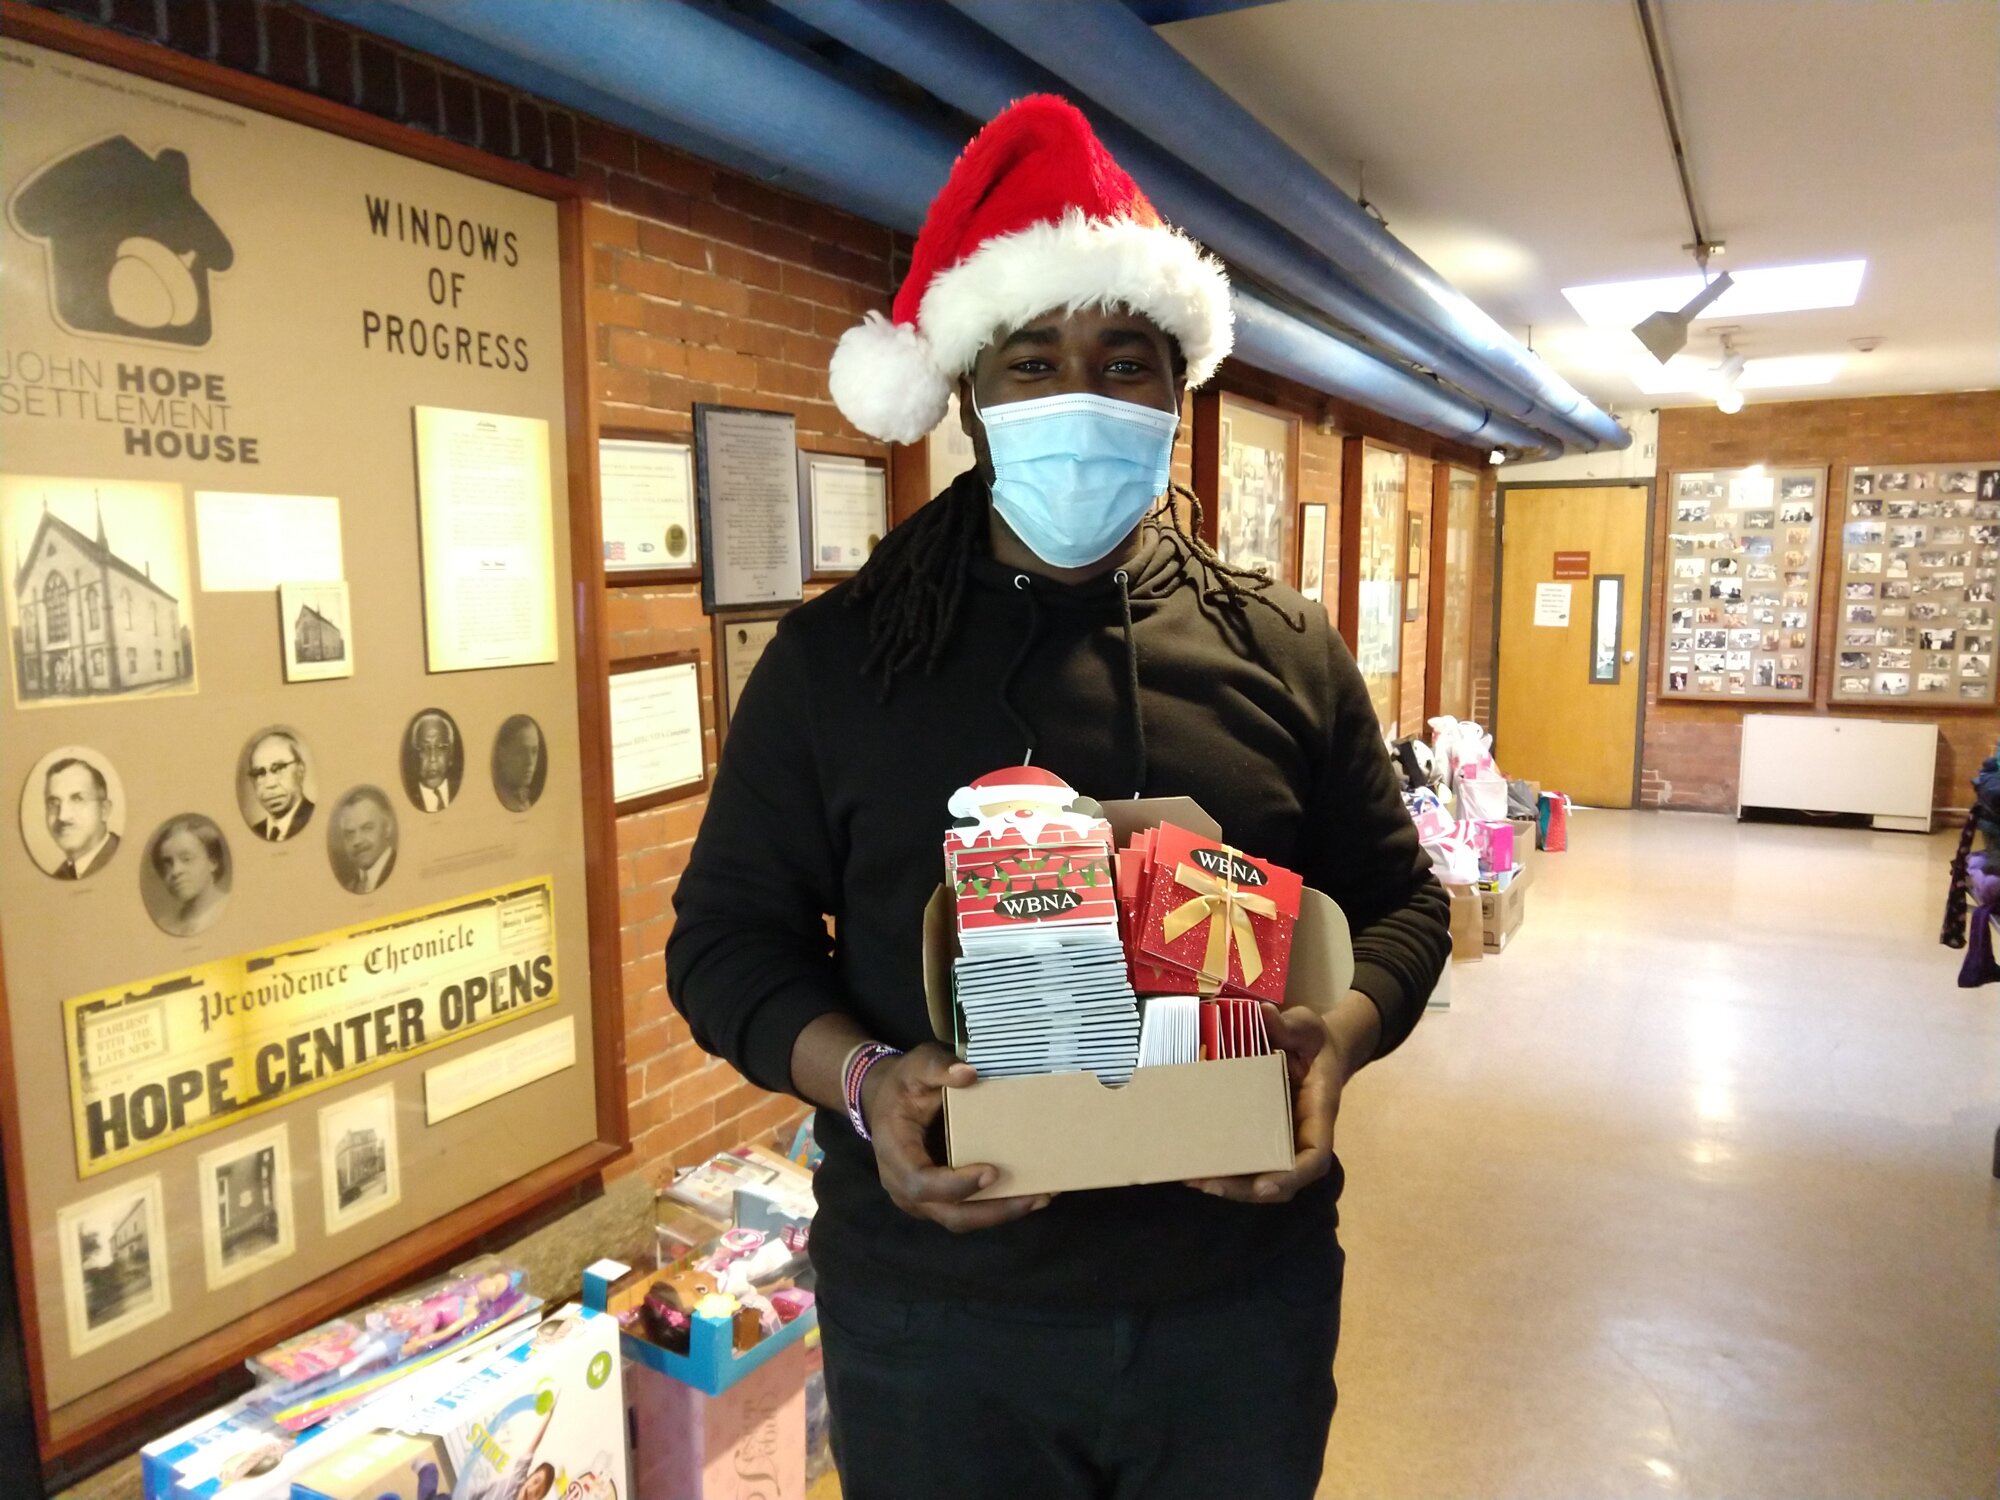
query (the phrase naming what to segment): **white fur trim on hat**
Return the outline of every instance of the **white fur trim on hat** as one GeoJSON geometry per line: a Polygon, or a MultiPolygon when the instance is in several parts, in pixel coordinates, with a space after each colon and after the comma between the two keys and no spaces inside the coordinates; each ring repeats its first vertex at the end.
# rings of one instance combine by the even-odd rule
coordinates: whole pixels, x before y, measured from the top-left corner
{"type": "Polygon", "coordinates": [[[1199,386],[1213,374],[1233,345],[1233,315],[1226,271],[1189,238],[1169,226],[1127,219],[1091,220],[1073,208],[1060,219],[989,239],[953,267],[934,276],[921,301],[917,320],[935,368],[949,379],[965,372],[997,333],[1011,331],[1052,310],[1116,304],[1148,318],[1175,338],[1186,361],[1188,385],[1199,386]]]}
{"type": "Polygon", "coordinates": [[[912,444],[933,430],[944,417],[953,383],[936,364],[926,339],[913,328],[893,322],[873,311],[841,337],[829,364],[829,385],[836,406],[859,430],[883,441],[912,444]]]}

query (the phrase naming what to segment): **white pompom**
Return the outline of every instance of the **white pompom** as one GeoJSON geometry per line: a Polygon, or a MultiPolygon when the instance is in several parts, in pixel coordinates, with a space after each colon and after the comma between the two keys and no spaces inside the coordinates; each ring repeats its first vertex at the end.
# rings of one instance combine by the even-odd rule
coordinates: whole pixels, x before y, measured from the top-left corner
{"type": "Polygon", "coordinates": [[[864,433],[884,441],[910,444],[927,435],[944,418],[952,384],[933,362],[927,342],[913,328],[892,322],[877,312],[869,312],[862,323],[844,333],[829,364],[829,383],[834,402],[844,416],[864,433]]]}

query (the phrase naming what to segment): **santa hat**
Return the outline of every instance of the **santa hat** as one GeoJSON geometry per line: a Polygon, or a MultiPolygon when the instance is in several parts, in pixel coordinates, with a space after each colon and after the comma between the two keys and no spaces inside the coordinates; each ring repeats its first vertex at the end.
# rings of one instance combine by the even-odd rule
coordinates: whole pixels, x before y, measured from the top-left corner
{"type": "Polygon", "coordinates": [[[1016,766],[989,773],[954,791],[947,808],[957,818],[975,818],[982,807],[1010,803],[1037,806],[1053,803],[1064,808],[1077,798],[1073,788],[1058,776],[1036,766],[1016,766]]]}
{"type": "Polygon", "coordinates": [[[987,125],[965,149],[930,208],[889,320],[874,312],[842,337],[830,364],[830,387],[837,406],[857,428],[882,440],[913,443],[942,420],[954,382],[994,338],[1052,310],[1115,305],[1148,318],[1178,341],[1191,387],[1205,381],[1229,353],[1234,335],[1228,279],[1221,265],[1162,219],[1129,175],[1114,162],[1079,110],[1052,94],[1018,100],[987,125]]]}

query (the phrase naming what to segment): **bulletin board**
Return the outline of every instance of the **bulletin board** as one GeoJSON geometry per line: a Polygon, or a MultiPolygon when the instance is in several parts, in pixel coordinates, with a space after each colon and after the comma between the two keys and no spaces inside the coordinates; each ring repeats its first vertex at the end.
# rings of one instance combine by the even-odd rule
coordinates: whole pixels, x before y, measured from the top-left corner
{"type": "Polygon", "coordinates": [[[598,1169],[625,1149],[597,516],[581,335],[580,208],[570,184],[90,27],[10,7],[1,62],[5,222],[0,228],[0,533],[9,635],[0,713],[0,840],[0,1112],[8,1211],[39,1442],[46,1460],[130,1438],[149,1411],[275,1341],[421,1270],[598,1169]]]}
{"type": "Polygon", "coordinates": [[[1355,657],[1384,730],[1394,734],[1399,719],[1404,601],[1408,454],[1358,437],[1350,440],[1344,468],[1342,626],[1354,646],[1355,657]]]}
{"type": "Polygon", "coordinates": [[[1822,529],[1827,503],[1825,466],[1756,467],[1680,472],[1671,475],[1666,588],[1667,624],[1660,696],[1699,701],[1755,700],[1811,704],[1822,529]]]}
{"type": "Polygon", "coordinates": [[[1832,700],[1910,706],[1982,708],[1993,704],[1996,572],[2000,570],[2000,458],[1977,463],[1858,465],[1849,470],[1841,518],[1842,558],[1832,700]]]}

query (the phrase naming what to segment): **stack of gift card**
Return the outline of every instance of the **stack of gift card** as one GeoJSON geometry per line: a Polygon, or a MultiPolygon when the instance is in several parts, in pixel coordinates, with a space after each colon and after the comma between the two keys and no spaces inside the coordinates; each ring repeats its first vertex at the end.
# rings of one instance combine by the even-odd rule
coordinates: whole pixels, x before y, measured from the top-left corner
{"type": "Polygon", "coordinates": [[[1304,882],[1296,873],[1180,827],[1167,823],[1137,833],[1117,858],[1117,905],[1136,990],[1142,994],[1193,994],[1284,1001],[1293,930],[1299,914],[1304,882]]]}
{"type": "Polygon", "coordinates": [[[1059,1071],[1090,1070],[1106,1082],[1126,1082],[1136,1062],[1139,1020],[1118,928],[1119,910],[1113,872],[1114,837],[1100,810],[1051,773],[1033,767],[1013,767],[982,777],[954,794],[949,808],[959,821],[945,834],[945,871],[953,892],[959,951],[952,970],[961,1053],[983,1076],[1000,1077],[1059,1071]]]}

